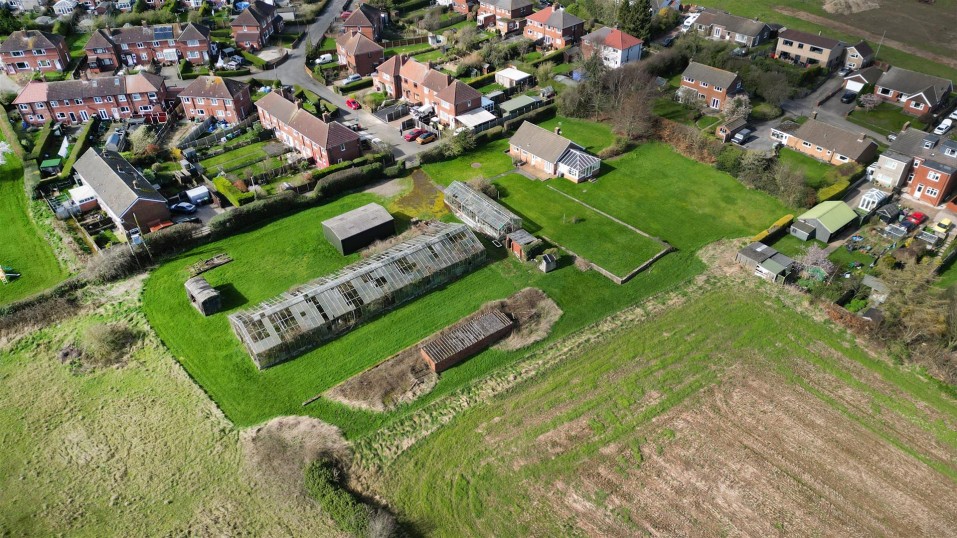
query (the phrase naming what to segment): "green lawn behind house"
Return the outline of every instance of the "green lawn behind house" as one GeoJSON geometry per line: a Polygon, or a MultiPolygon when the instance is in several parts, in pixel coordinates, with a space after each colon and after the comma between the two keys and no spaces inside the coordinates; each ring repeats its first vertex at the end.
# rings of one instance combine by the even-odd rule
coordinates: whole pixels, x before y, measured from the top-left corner
{"type": "Polygon", "coordinates": [[[489,178],[508,172],[514,168],[511,157],[507,153],[509,145],[507,139],[498,139],[455,159],[428,164],[422,167],[432,180],[441,185],[448,185],[453,181],[468,181],[472,179],[489,178]]]}
{"type": "Polygon", "coordinates": [[[812,188],[818,190],[822,188],[833,184],[842,179],[846,179],[850,176],[843,176],[838,172],[838,167],[818,160],[789,148],[780,148],[779,161],[793,168],[802,172],[805,176],[806,184],[812,188]]]}
{"type": "Polygon", "coordinates": [[[899,133],[905,123],[910,122],[911,126],[920,130],[926,128],[926,124],[919,121],[916,117],[905,114],[899,106],[887,102],[879,104],[873,111],[856,110],[846,117],[849,121],[873,131],[886,135],[899,133]]]}

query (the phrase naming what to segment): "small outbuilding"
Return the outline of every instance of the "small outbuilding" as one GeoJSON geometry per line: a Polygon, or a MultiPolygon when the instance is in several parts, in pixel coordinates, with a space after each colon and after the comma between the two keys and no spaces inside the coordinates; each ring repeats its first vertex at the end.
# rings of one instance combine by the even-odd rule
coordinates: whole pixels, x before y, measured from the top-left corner
{"type": "Polygon", "coordinates": [[[552,254],[544,254],[540,259],[539,264],[539,268],[543,273],[547,273],[557,269],[558,263],[557,257],[552,254]]]}
{"type": "Polygon", "coordinates": [[[898,218],[901,212],[899,206],[893,203],[887,203],[878,209],[876,213],[877,216],[883,223],[890,224],[898,222],[898,218]]]}
{"type": "Polygon", "coordinates": [[[790,233],[802,240],[817,239],[824,242],[828,242],[836,235],[858,219],[858,214],[842,201],[825,201],[798,217],[795,223],[791,225],[790,233]],[[798,224],[803,222],[803,226],[798,224]]]}
{"type": "Polygon", "coordinates": [[[882,206],[889,195],[880,189],[872,188],[863,195],[859,203],[858,208],[867,213],[871,212],[882,206]]]}
{"type": "Polygon", "coordinates": [[[514,325],[514,321],[501,311],[495,310],[475,317],[456,326],[447,332],[428,342],[420,348],[420,354],[432,370],[437,373],[441,372],[482,351],[509,334],[514,325]]]}
{"type": "Polygon", "coordinates": [[[530,74],[513,67],[508,67],[495,73],[495,82],[507,88],[529,85],[533,79],[530,74]]]}
{"type": "Polygon", "coordinates": [[[394,217],[380,204],[371,203],[322,222],[323,232],[327,240],[343,255],[351,254],[365,247],[374,242],[395,235],[394,217]]]}
{"type": "Polygon", "coordinates": [[[473,230],[500,241],[508,234],[522,228],[522,219],[501,205],[484,194],[459,181],[454,181],[444,190],[444,197],[445,203],[454,214],[473,230]]]}
{"type": "Polygon", "coordinates": [[[746,118],[737,118],[728,122],[720,124],[716,129],[715,133],[718,138],[724,143],[731,141],[734,136],[748,125],[746,118]]]}
{"type": "Polygon", "coordinates": [[[780,253],[776,249],[759,242],[754,242],[742,249],[736,256],[736,261],[747,268],[753,269],[755,275],[767,280],[778,282],[785,280],[790,273],[795,263],[792,259],[780,253]]]}
{"type": "Polygon", "coordinates": [[[869,297],[872,303],[879,305],[886,301],[890,292],[889,286],[883,281],[871,275],[865,275],[860,283],[871,290],[869,297]]]}
{"type": "Polygon", "coordinates": [[[201,276],[197,276],[189,279],[185,283],[185,288],[189,299],[193,307],[197,309],[203,316],[208,316],[219,312],[221,308],[221,299],[220,292],[211,286],[205,278],[201,276]]]}
{"type": "Polygon", "coordinates": [[[530,233],[523,229],[519,229],[506,235],[505,242],[506,248],[513,253],[520,259],[524,261],[534,257],[536,248],[541,244],[541,240],[537,238],[530,233]]]}

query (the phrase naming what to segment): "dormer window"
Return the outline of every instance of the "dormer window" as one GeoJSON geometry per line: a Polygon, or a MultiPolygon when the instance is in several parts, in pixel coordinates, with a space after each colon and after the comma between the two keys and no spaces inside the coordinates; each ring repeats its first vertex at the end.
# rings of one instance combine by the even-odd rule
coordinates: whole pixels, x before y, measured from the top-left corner
{"type": "Polygon", "coordinates": [[[947,147],[944,151],[945,155],[950,156],[957,156],[957,149],[947,147]]]}

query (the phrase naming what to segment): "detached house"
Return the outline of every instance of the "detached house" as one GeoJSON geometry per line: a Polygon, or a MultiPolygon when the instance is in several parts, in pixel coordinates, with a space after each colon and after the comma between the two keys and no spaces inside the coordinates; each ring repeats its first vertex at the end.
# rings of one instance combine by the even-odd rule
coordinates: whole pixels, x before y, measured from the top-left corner
{"type": "Polygon", "coordinates": [[[48,72],[62,72],[69,64],[69,55],[63,36],[37,30],[19,30],[10,34],[0,47],[0,59],[7,74],[12,75],[19,73],[48,72]]]}
{"type": "Polygon", "coordinates": [[[866,164],[873,160],[877,153],[877,143],[863,135],[851,132],[814,119],[808,119],[805,123],[792,130],[772,129],[771,138],[779,141],[783,144],[797,151],[836,166],[852,162],[860,164],[866,164]]]}
{"type": "Polygon", "coordinates": [[[50,120],[71,125],[87,121],[94,116],[104,119],[116,119],[142,118],[151,123],[161,123],[167,121],[167,110],[166,106],[167,88],[164,80],[161,76],[145,73],[140,73],[133,75],[108,77],[89,80],[73,80],[53,82],[29,82],[13,102],[25,122],[35,125],[40,125],[50,120]]]}
{"type": "Polygon", "coordinates": [[[177,63],[183,58],[195,65],[208,63],[210,56],[210,31],[206,26],[190,23],[185,25],[176,23],[167,25],[128,27],[117,29],[101,29],[94,31],[84,49],[86,53],[89,67],[94,73],[114,71],[123,66],[148,65],[152,63],[177,63]]]}
{"type": "Polygon", "coordinates": [[[453,125],[456,118],[474,110],[481,108],[482,102],[482,94],[467,84],[455,79],[451,84],[436,94],[437,115],[442,124],[453,125]]]}
{"type": "Polygon", "coordinates": [[[448,75],[432,68],[428,65],[407,57],[396,55],[383,62],[375,71],[373,78],[377,91],[384,92],[392,98],[397,99],[403,99],[409,103],[434,106],[438,104],[436,95],[451,84],[453,79],[448,75]]]}
{"type": "Polygon", "coordinates": [[[585,35],[582,39],[582,53],[585,59],[598,54],[606,66],[612,69],[618,68],[627,63],[640,61],[642,53],[643,41],[617,29],[608,27],[604,27],[585,35]]]}
{"type": "Polygon", "coordinates": [[[858,43],[847,47],[845,52],[844,65],[847,68],[853,70],[859,70],[871,64],[874,60],[875,54],[873,49],[863,40],[858,43]]]}
{"type": "Polygon", "coordinates": [[[514,158],[547,175],[563,177],[577,183],[594,176],[599,170],[601,162],[599,158],[589,154],[580,146],[556,132],[549,131],[525,120],[509,141],[509,154],[514,158]]]}
{"type": "Polygon", "coordinates": [[[360,141],[359,137],[355,132],[338,122],[326,123],[283,97],[278,92],[271,92],[256,102],[261,123],[264,128],[275,130],[277,137],[286,145],[294,149],[307,158],[313,159],[319,169],[330,165],[355,159],[361,156],[360,141]]]}
{"type": "Polygon", "coordinates": [[[871,66],[851,73],[844,77],[843,87],[847,90],[859,93],[868,85],[875,84],[884,73],[878,66],[871,66]]]}
{"type": "Polygon", "coordinates": [[[916,116],[920,116],[934,111],[945,102],[947,97],[953,90],[953,83],[949,80],[892,66],[888,71],[884,72],[876,83],[874,93],[887,101],[892,101],[902,103],[904,112],[916,116]]]}
{"type": "Polygon", "coordinates": [[[526,18],[533,13],[531,0],[480,0],[477,15],[477,25],[481,28],[494,28],[499,34],[504,35],[517,31],[521,31],[526,25],[526,18]]]}
{"type": "Polygon", "coordinates": [[[230,124],[236,123],[246,118],[252,107],[252,103],[249,84],[236,80],[215,76],[200,76],[180,92],[179,97],[184,109],[185,117],[192,120],[204,120],[211,117],[219,121],[224,121],[230,124]]]}
{"type": "Polygon", "coordinates": [[[238,47],[247,50],[253,51],[261,49],[266,45],[273,34],[281,32],[285,22],[277,13],[274,5],[258,0],[256,0],[241,12],[231,23],[232,36],[238,47]]]}
{"type": "Polygon", "coordinates": [[[889,189],[904,189],[917,200],[936,206],[942,204],[953,196],[957,182],[954,177],[957,167],[957,141],[915,129],[908,129],[898,134],[897,138],[879,158],[872,177],[875,183],[889,189]]]}
{"type": "Polygon", "coordinates": [[[160,194],[143,175],[141,171],[124,159],[120,154],[113,151],[90,148],[75,162],[74,171],[83,184],[91,188],[100,206],[113,221],[120,231],[127,232],[137,228],[144,234],[149,232],[152,226],[169,220],[170,214],[165,197],[160,194]]]}
{"type": "Polygon", "coordinates": [[[760,21],[736,16],[725,12],[708,9],[703,11],[695,21],[694,28],[700,33],[713,40],[727,40],[748,47],[754,47],[768,41],[771,35],[771,29],[769,25],[760,21]]]}
{"type": "Polygon", "coordinates": [[[365,76],[371,74],[384,59],[384,49],[377,43],[361,33],[350,34],[346,33],[339,36],[336,41],[339,64],[348,66],[349,72],[365,76]]]}
{"type": "Polygon", "coordinates": [[[682,75],[681,85],[677,92],[679,97],[686,97],[689,93],[695,94],[711,108],[721,110],[729,98],[742,91],[742,83],[737,74],[695,62],[691,62],[682,75]]]}
{"type": "Polygon", "coordinates": [[[554,4],[527,17],[524,35],[527,38],[553,48],[560,48],[577,43],[584,33],[584,21],[568,12],[559,5],[554,4]]]}
{"type": "Polygon", "coordinates": [[[808,67],[820,65],[830,69],[841,64],[844,58],[845,46],[843,42],[825,36],[788,29],[779,32],[775,53],[775,57],[781,60],[788,61],[808,67]]]}
{"type": "Polygon", "coordinates": [[[343,32],[348,35],[359,33],[371,40],[378,41],[388,21],[388,15],[384,12],[366,3],[362,3],[343,23],[343,32]]]}

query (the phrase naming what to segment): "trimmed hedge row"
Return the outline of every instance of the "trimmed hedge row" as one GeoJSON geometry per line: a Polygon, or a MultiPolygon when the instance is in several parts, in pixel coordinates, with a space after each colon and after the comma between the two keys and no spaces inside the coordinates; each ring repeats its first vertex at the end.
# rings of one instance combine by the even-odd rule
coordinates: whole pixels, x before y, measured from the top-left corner
{"type": "Polygon", "coordinates": [[[48,143],[53,131],[53,121],[44,124],[32,151],[25,156],[24,159],[34,160],[41,157],[44,149],[48,143]]]}
{"type": "Polygon", "coordinates": [[[218,176],[212,180],[217,191],[225,197],[233,206],[238,207],[248,204],[255,200],[255,194],[250,192],[242,192],[229,181],[226,177],[218,176]]]}
{"type": "Polygon", "coordinates": [[[344,94],[363,89],[373,86],[373,82],[372,78],[364,78],[364,79],[340,86],[336,87],[339,94],[344,94]]]}
{"type": "Polygon", "coordinates": [[[843,196],[849,188],[851,183],[849,180],[844,179],[836,182],[832,185],[820,189],[817,193],[818,203],[842,198],[843,196]]]}
{"type": "Polygon", "coordinates": [[[388,156],[383,153],[377,153],[375,154],[368,154],[353,160],[329,166],[325,168],[316,170],[311,173],[312,180],[319,180],[333,173],[351,168],[357,167],[376,162],[381,162],[388,156]]]}
{"type": "Polygon", "coordinates": [[[98,117],[94,116],[84,126],[78,135],[77,140],[60,174],[60,178],[66,178],[70,177],[74,165],[76,161],[87,148],[90,142],[91,137],[90,133],[95,128],[99,121],[98,117]]]}
{"type": "Polygon", "coordinates": [[[556,57],[564,54],[568,49],[567,47],[562,48],[544,55],[540,58],[529,62],[529,65],[536,66],[547,61],[549,61],[556,57]]]}
{"type": "Polygon", "coordinates": [[[209,221],[208,225],[215,238],[223,237],[242,229],[294,210],[303,209],[310,206],[314,198],[302,196],[293,191],[284,191],[278,195],[254,201],[242,206],[218,214],[209,221]]]}
{"type": "Polygon", "coordinates": [[[0,131],[15,154],[21,158],[25,158],[26,152],[20,142],[17,134],[14,130],[11,124],[6,110],[0,105],[0,131]]]}
{"type": "Polygon", "coordinates": [[[317,182],[313,192],[317,199],[337,195],[362,186],[372,181],[381,177],[384,168],[382,163],[376,162],[359,167],[355,167],[335,172],[324,177],[317,182]]]}
{"type": "Polygon", "coordinates": [[[253,54],[246,51],[242,51],[241,54],[245,59],[255,66],[261,68],[261,69],[265,67],[267,63],[266,61],[258,57],[253,54]]]}
{"type": "Polygon", "coordinates": [[[432,0],[412,0],[407,2],[395,5],[394,10],[400,13],[409,13],[416,10],[426,7],[430,6],[432,4],[432,0]]]}

